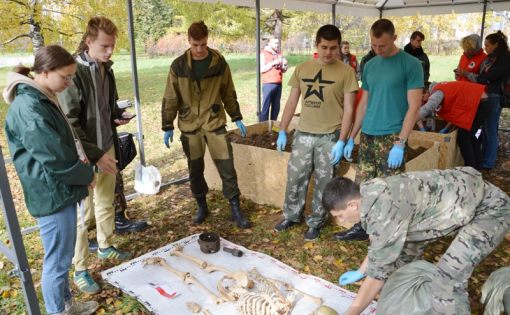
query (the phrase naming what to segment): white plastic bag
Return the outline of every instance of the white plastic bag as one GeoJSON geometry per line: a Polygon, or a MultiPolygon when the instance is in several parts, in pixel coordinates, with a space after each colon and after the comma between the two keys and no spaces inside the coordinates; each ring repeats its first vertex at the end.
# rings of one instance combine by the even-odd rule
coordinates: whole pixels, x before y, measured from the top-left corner
{"type": "Polygon", "coordinates": [[[145,194],[154,194],[158,193],[161,185],[161,177],[160,173],[156,167],[150,165],[148,166],[144,166],[139,163],[136,163],[135,168],[135,183],[134,187],[137,192],[145,194]]]}

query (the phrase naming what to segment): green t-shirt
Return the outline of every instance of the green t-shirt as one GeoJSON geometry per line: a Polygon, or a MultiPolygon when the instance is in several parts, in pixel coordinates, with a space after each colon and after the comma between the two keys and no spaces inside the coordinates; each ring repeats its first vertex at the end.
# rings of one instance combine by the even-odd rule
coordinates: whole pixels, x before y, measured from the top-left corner
{"type": "Polygon", "coordinates": [[[195,78],[198,80],[202,79],[202,78],[209,67],[210,64],[212,59],[212,54],[209,52],[207,57],[201,60],[193,60],[192,58],[192,70],[195,78]]]}
{"type": "Polygon", "coordinates": [[[322,134],[331,133],[340,128],[343,115],[343,107],[344,93],[349,93],[358,91],[358,85],[354,70],[349,66],[337,61],[330,64],[322,64],[315,60],[310,60],[298,65],[289,81],[289,86],[300,89],[301,95],[301,113],[297,130],[305,132],[317,134],[322,134]]]}
{"type": "Polygon", "coordinates": [[[377,56],[371,59],[365,66],[363,74],[363,79],[362,88],[369,92],[368,104],[361,129],[363,133],[376,136],[393,134],[401,131],[404,119],[408,109],[407,94],[408,90],[423,88],[423,69],[418,59],[400,50],[397,54],[388,58],[377,56]]]}

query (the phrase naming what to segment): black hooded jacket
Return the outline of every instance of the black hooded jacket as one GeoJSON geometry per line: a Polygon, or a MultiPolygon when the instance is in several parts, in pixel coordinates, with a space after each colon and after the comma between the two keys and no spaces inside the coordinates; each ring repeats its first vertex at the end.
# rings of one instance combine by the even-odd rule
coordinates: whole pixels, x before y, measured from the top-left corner
{"type": "Polygon", "coordinates": [[[430,63],[427,54],[426,55],[421,47],[416,49],[411,46],[411,43],[409,43],[404,47],[404,51],[420,60],[422,64],[424,76],[424,82],[429,82],[430,72],[430,63]]]}

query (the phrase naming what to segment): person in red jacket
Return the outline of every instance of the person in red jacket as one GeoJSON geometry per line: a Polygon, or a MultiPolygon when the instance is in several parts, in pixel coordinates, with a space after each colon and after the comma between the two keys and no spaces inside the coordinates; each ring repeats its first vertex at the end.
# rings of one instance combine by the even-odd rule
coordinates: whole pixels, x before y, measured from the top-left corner
{"type": "MultiPolygon", "coordinates": [[[[341,43],[340,56],[340,61],[352,67],[357,75],[357,77],[359,72],[358,69],[358,64],[356,56],[350,53],[350,45],[348,41],[342,41],[341,43]]],[[[359,77],[356,78],[359,80],[359,77]]]]}
{"type": "Polygon", "coordinates": [[[466,166],[470,166],[478,169],[481,167],[482,155],[481,143],[475,135],[487,119],[488,108],[487,95],[484,91],[485,85],[463,81],[439,82],[438,83],[432,82],[429,88],[430,96],[425,104],[420,108],[420,119],[426,118],[435,112],[446,121],[458,127],[457,142],[466,166]]]}
{"type": "Polygon", "coordinates": [[[487,57],[487,55],[484,51],[482,47],[482,41],[480,36],[476,34],[472,34],[462,38],[460,45],[464,51],[461,57],[457,68],[454,70],[455,74],[455,80],[460,81],[470,81],[467,77],[459,75],[462,70],[472,73],[478,74],[482,63],[487,57]]]}
{"type": "Polygon", "coordinates": [[[288,64],[287,60],[282,55],[280,51],[280,44],[278,38],[273,37],[268,40],[268,42],[260,54],[260,68],[262,79],[263,102],[262,110],[260,114],[260,121],[276,120],[279,114],[283,74],[287,70],[288,64]]]}

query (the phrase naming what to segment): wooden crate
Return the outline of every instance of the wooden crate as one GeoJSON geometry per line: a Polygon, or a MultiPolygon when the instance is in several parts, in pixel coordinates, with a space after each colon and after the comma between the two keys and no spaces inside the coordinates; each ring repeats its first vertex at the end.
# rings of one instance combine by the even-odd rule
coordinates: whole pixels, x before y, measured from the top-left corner
{"type": "MultiPolygon", "coordinates": [[[[232,143],[235,166],[238,178],[238,184],[242,195],[260,204],[268,204],[281,207],[284,201],[287,178],[287,166],[290,156],[290,152],[284,152],[241,144],[232,143]]],[[[437,168],[438,155],[439,149],[439,143],[418,139],[410,139],[408,144],[412,147],[424,146],[429,149],[406,164],[407,171],[425,170],[437,168]]],[[[208,152],[207,151],[205,159],[205,177],[209,187],[216,189],[221,189],[222,185],[221,180],[208,152]]],[[[338,169],[338,175],[347,177],[354,179],[356,172],[354,164],[342,161],[338,169]]],[[[247,126],[248,136],[254,134],[259,134],[268,130],[268,123],[266,122],[247,126]]],[[[238,130],[230,131],[239,134],[238,130]]],[[[313,185],[313,179],[309,182],[313,185]]],[[[278,125],[277,121],[274,124],[278,125]]]]}
{"type": "MultiPolygon", "coordinates": [[[[441,134],[437,132],[424,132],[417,130],[413,130],[409,136],[409,140],[425,140],[439,142],[440,144],[439,148],[438,169],[447,169],[455,167],[464,165],[464,161],[457,145],[457,130],[455,130],[450,132],[446,134],[441,134]]],[[[436,130],[439,130],[445,126],[446,124],[442,119],[436,119],[436,130]]]]}

